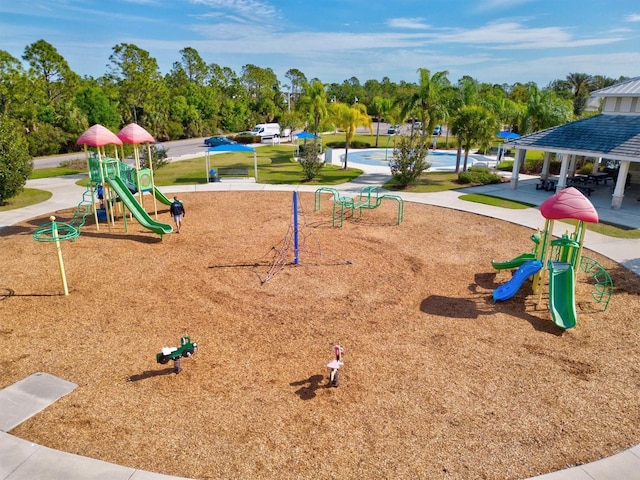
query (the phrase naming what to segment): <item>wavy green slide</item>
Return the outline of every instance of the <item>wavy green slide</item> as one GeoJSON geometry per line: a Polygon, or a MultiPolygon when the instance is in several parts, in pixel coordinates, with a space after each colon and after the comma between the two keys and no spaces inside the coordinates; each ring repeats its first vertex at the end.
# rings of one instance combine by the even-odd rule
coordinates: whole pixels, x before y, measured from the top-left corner
{"type": "Polygon", "coordinates": [[[553,321],[560,328],[566,329],[575,327],[577,316],[575,306],[575,288],[574,271],[573,266],[569,263],[553,261],[549,263],[549,305],[553,321]]]}
{"type": "Polygon", "coordinates": [[[526,262],[532,260],[536,260],[536,254],[532,253],[524,253],[510,260],[505,261],[501,262],[493,261],[491,262],[493,267],[498,270],[518,268],[526,262]]]}
{"type": "Polygon", "coordinates": [[[162,203],[166,205],[171,205],[173,201],[168,198],[159,190],[154,185],[153,189],[153,193],[156,199],[160,201],[162,203]]]}
{"type": "Polygon", "coordinates": [[[152,219],[134,198],[132,194],[120,178],[108,178],[107,181],[116,193],[122,200],[124,204],[132,213],[138,222],[144,227],[157,234],[162,235],[170,233],[173,231],[171,225],[158,222],[152,219]]]}

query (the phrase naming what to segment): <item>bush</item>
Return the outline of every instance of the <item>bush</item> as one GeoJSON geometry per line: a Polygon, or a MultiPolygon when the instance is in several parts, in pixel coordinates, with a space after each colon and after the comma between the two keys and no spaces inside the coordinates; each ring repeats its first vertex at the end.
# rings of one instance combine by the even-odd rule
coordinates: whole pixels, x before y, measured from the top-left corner
{"type": "Polygon", "coordinates": [[[501,183],[502,179],[499,175],[492,173],[489,168],[483,167],[471,167],[465,172],[460,172],[458,176],[458,183],[463,184],[483,184],[481,185],[501,183]]]}
{"type": "MultiPolygon", "coordinates": [[[[368,142],[353,140],[349,145],[349,149],[358,149],[371,148],[371,144],[368,142]]],[[[326,146],[332,148],[345,148],[345,141],[333,141],[328,143],[327,141],[326,146]]]]}
{"type": "Polygon", "coordinates": [[[299,145],[298,150],[298,156],[301,157],[305,156],[308,151],[315,152],[316,156],[323,152],[322,151],[321,145],[315,142],[311,142],[301,145],[299,145]]]}
{"type": "Polygon", "coordinates": [[[259,136],[250,135],[242,134],[241,134],[233,136],[229,136],[230,139],[235,141],[238,143],[242,144],[246,144],[261,143],[261,137],[259,136]]]}
{"type": "Polygon", "coordinates": [[[0,115],[0,205],[21,192],[33,167],[32,159],[29,154],[28,144],[22,129],[18,123],[8,118],[4,115],[0,115]]]}
{"type": "Polygon", "coordinates": [[[307,181],[313,180],[318,174],[324,165],[324,163],[319,159],[319,155],[321,148],[319,144],[314,142],[300,147],[300,151],[299,162],[302,167],[304,175],[304,180],[307,181]]]}
{"type": "Polygon", "coordinates": [[[580,174],[587,175],[593,172],[593,163],[586,163],[580,167],[579,172],[580,174]]]}
{"type": "Polygon", "coordinates": [[[426,160],[428,152],[428,141],[420,137],[414,136],[413,137],[402,135],[398,137],[393,153],[393,158],[389,163],[392,175],[399,187],[404,188],[410,184],[415,183],[422,173],[431,166],[426,160]]]}

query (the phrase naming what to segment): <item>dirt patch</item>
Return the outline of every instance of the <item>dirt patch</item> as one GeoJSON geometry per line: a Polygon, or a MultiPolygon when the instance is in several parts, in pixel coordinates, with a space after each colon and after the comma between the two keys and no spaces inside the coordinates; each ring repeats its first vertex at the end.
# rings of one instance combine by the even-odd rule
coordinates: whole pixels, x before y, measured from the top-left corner
{"type": "MultiPolygon", "coordinates": [[[[490,293],[511,274],[492,270],[490,260],[511,258],[532,248],[529,229],[471,214],[417,204],[405,204],[404,223],[395,226],[397,205],[390,203],[338,228],[331,227],[330,201],[313,213],[313,195],[301,194],[299,265],[292,265],[294,248],[282,250],[284,240],[291,241],[292,193],[221,193],[182,194],[187,214],[182,232],[161,239],[131,221],[125,234],[121,219],[114,228],[86,226],[77,241],[61,245],[71,294],[64,298],[53,245],[34,242],[30,234],[47,216],[3,230],[0,292],[1,388],[40,370],[76,383],[80,387],[10,433],[39,444],[140,469],[201,479],[236,478],[369,478],[518,479],[592,461],[639,443],[640,334],[634,322],[640,317],[640,280],[622,267],[589,251],[611,274],[617,290],[606,313],[592,298],[593,285],[581,273],[576,289],[578,324],[573,330],[561,331],[550,320],[546,291],[539,299],[526,284],[511,301],[494,304],[490,293]],[[155,364],[155,355],[164,346],[176,346],[184,334],[199,344],[198,354],[182,361],[182,374],[172,374],[172,365],[155,364]],[[346,348],[339,388],[328,388],[328,368],[334,342],[346,348]],[[286,266],[273,270],[274,258],[286,250],[286,266]]],[[[160,208],[159,221],[171,222],[167,207],[160,208]]],[[[73,211],[56,212],[62,220],[71,218],[73,211]]]]}

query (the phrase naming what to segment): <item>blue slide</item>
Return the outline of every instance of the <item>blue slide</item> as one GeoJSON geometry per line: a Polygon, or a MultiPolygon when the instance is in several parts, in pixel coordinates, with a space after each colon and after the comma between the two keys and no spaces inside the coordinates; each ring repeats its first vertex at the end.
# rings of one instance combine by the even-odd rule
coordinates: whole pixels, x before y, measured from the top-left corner
{"type": "Polygon", "coordinates": [[[509,281],[495,289],[493,293],[493,298],[494,302],[507,300],[514,296],[527,278],[537,273],[542,267],[542,263],[538,260],[530,260],[521,265],[509,281]]]}

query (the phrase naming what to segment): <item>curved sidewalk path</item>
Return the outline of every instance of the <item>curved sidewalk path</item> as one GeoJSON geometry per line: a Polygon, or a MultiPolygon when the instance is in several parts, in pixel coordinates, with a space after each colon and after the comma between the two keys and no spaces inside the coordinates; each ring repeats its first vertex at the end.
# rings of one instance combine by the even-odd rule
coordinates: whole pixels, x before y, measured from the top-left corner
{"type": "MultiPolygon", "coordinates": [[[[47,448],[12,436],[7,432],[75,388],[70,382],[40,373],[35,374],[0,391],[0,480],[30,480],[34,478],[57,480],[79,480],[94,479],[117,480],[167,480],[180,478],[138,470],[47,448]]],[[[80,202],[84,189],[75,185],[80,175],[28,181],[27,187],[50,191],[54,194],[48,201],[21,209],[0,212],[0,237],[3,228],[35,217],[74,207],[80,202]]],[[[587,464],[531,478],[537,480],[640,480],[640,444],[615,455],[587,464]]],[[[456,209],[502,220],[536,229],[544,227],[544,219],[536,208],[512,210],[459,200],[461,192],[447,191],[434,193],[399,193],[405,201],[456,209]]],[[[635,273],[640,274],[640,240],[626,240],[607,237],[588,231],[585,238],[585,247],[616,261],[635,273]]],[[[210,184],[160,188],[165,193],[219,191],[289,191],[314,192],[317,187],[256,184],[252,182],[224,181],[210,184]]],[[[335,188],[356,195],[362,186],[383,184],[389,177],[388,168],[357,165],[366,172],[353,181],[335,188]]],[[[553,233],[562,234],[566,228],[561,226],[553,233]]]]}

